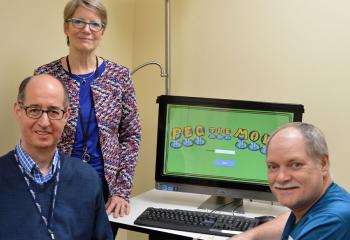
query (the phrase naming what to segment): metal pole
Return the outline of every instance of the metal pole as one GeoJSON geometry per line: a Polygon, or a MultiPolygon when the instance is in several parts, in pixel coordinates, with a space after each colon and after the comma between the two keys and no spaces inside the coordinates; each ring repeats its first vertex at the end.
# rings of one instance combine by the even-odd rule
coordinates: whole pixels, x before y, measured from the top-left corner
{"type": "Polygon", "coordinates": [[[165,23],[166,23],[165,30],[166,34],[165,39],[165,71],[167,76],[166,77],[165,82],[166,80],[165,89],[165,93],[166,95],[170,95],[171,85],[171,61],[170,42],[170,0],[166,0],[166,13],[165,18],[166,16],[165,23]]]}
{"type": "Polygon", "coordinates": [[[166,0],[165,9],[166,10],[165,17],[165,68],[165,72],[162,67],[158,62],[154,61],[150,61],[145,63],[138,66],[133,70],[131,71],[131,75],[132,75],[140,69],[149,65],[156,65],[160,68],[161,72],[161,77],[165,77],[165,95],[170,95],[171,82],[171,78],[170,74],[171,72],[170,67],[171,69],[171,64],[170,59],[171,61],[170,46],[170,0],[166,0]]]}

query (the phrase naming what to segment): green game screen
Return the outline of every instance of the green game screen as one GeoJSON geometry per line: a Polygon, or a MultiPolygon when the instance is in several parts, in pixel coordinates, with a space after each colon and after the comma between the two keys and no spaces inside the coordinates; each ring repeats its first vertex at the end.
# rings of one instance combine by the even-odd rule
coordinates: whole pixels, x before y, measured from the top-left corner
{"type": "Polygon", "coordinates": [[[267,185],[267,169],[265,163],[267,141],[272,132],[280,126],[293,121],[293,113],[285,112],[246,110],[221,108],[189,106],[169,104],[168,107],[166,122],[165,157],[164,175],[169,175],[233,181],[267,185]]]}

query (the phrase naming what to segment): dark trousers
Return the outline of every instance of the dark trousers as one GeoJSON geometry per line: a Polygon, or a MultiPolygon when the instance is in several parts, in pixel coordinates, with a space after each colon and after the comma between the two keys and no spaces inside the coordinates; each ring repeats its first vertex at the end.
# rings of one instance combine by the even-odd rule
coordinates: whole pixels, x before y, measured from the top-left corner
{"type": "MultiPolygon", "coordinates": [[[[106,181],[105,180],[101,181],[103,182],[103,192],[105,204],[108,201],[109,193],[108,185],[106,181]]],[[[115,227],[114,224],[111,224],[111,226],[114,238],[117,236],[118,231],[118,227],[115,227]]]]}

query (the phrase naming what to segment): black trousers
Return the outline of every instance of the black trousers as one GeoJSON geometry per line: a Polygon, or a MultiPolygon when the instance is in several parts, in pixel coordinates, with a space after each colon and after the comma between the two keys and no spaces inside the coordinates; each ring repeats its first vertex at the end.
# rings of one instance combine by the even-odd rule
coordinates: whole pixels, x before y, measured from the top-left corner
{"type": "MultiPolygon", "coordinates": [[[[109,194],[109,190],[107,182],[104,180],[102,181],[103,187],[103,192],[105,204],[108,200],[109,194]]],[[[117,236],[118,231],[118,227],[115,227],[111,222],[111,226],[114,238],[117,236]]]]}

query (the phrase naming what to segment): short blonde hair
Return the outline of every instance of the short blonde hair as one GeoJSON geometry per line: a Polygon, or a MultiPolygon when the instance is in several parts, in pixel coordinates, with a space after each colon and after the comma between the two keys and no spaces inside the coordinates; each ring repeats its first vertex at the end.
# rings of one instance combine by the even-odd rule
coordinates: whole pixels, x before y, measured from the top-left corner
{"type": "Polygon", "coordinates": [[[101,18],[101,20],[105,28],[107,25],[107,11],[106,9],[100,0],[70,0],[66,5],[64,9],[64,21],[65,21],[70,18],[74,15],[74,13],[79,6],[81,6],[93,11],[94,12],[101,18]]]}

